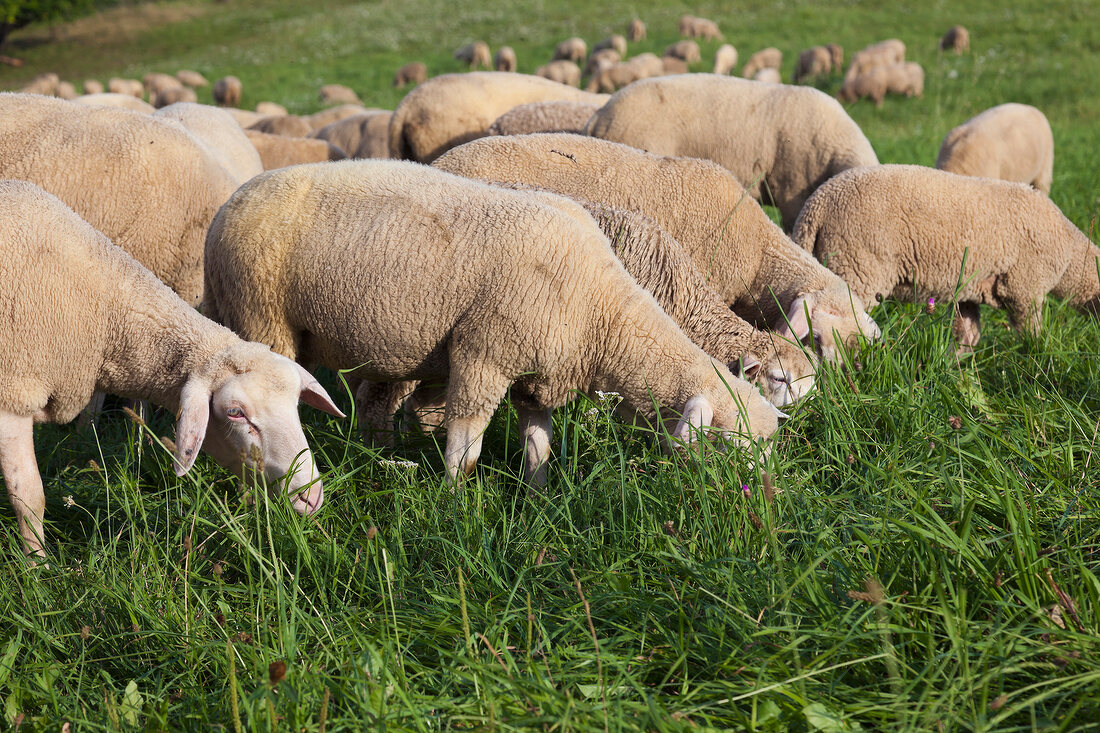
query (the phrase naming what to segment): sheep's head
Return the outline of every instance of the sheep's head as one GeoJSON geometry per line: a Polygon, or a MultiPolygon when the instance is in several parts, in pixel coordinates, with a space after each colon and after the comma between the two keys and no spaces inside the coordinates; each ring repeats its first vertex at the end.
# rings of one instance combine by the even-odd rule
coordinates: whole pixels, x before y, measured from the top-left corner
{"type": "Polygon", "coordinates": [[[748,355],[741,358],[741,367],[744,378],[756,384],[760,387],[765,399],[776,407],[785,407],[809,395],[814,388],[818,359],[801,345],[773,334],[770,346],[770,351],[759,360],[748,355]]]}
{"type": "Polygon", "coordinates": [[[717,381],[706,390],[689,398],[676,418],[675,426],[669,432],[673,447],[690,444],[703,437],[733,441],[746,446],[755,438],[768,438],[777,430],[779,419],[787,417],[773,405],[763,399],[757,391],[744,381],[734,376],[723,367],[716,367],[717,381]]]}
{"type": "Polygon", "coordinates": [[[814,345],[824,361],[834,361],[838,358],[839,344],[854,347],[860,335],[871,341],[881,337],[881,330],[865,311],[863,304],[857,296],[846,290],[842,292],[820,291],[797,297],[789,308],[786,321],[778,330],[779,336],[804,341],[812,332],[814,345]]]}
{"type": "Polygon", "coordinates": [[[176,473],[181,475],[191,468],[200,447],[221,464],[243,478],[262,475],[269,486],[286,486],[296,511],[304,515],[317,511],[323,500],[322,484],[298,416],[298,400],[339,417],[344,416],[318,382],[301,366],[259,344],[240,342],[224,349],[189,379],[182,390],[176,436],[176,473]]]}

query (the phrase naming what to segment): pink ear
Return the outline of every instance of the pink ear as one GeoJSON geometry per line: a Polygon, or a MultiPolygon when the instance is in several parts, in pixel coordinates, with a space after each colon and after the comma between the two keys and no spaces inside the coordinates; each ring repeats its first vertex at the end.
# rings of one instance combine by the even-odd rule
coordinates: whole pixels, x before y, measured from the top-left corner
{"type": "Polygon", "coordinates": [[[296,364],[300,374],[302,385],[300,396],[301,401],[310,406],[340,418],[344,418],[345,414],[338,408],[318,381],[304,368],[296,364]]]}
{"type": "Polygon", "coordinates": [[[209,419],[212,390],[207,382],[191,378],[185,385],[181,393],[180,408],[176,429],[176,464],[175,471],[178,476],[182,476],[192,467],[203,444],[209,419]]]}
{"type": "Polygon", "coordinates": [[[779,328],[778,332],[781,336],[794,338],[801,341],[809,335],[810,331],[809,313],[814,310],[814,302],[812,296],[800,296],[793,301],[787,315],[787,322],[779,328]]]}
{"type": "Polygon", "coordinates": [[[761,363],[753,357],[746,354],[740,358],[741,366],[741,375],[743,379],[752,380],[756,375],[761,367],[761,363]]]}
{"type": "Polygon", "coordinates": [[[676,427],[672,437],[684,443],[691,443],[697,436],[697,431],[710,426],[713,421],[713,408],[708,400],[703,395],[695,395],[688,400],[684,407],[683,413],[676,427]]]}

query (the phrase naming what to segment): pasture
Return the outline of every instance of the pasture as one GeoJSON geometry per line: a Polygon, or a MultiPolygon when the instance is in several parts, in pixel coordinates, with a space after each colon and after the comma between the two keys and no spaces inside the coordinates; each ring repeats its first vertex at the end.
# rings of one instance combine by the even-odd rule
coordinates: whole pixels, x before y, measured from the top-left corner
{"type": "MultiPolygon", "coordinates": [[[[521,449],[514,414],[503,405],[491,425],[476,475],[455,492],[444,479],[440,444],[410,435],[389,451],[365,447],[351,418],[340,421],[303,406],[302,419],[324,476],[326,504],[309,519],[262,493],[242,497],[236,481],[205,456],[180,480],[159,437],[172,435],[173,417],[158,411],[142,426],[115,408],[88,434],[68,425],[36,428],[37,457],[47,489],[48,568],[26,565],[6,501],[0,517],[0,702],[5,723],[26,730],[261,730],[462,729],[523,730],[999,731],[1095,729],[1100,708],[1100,322],[1048,298],[1040,337],[1024,339],[1009,328],[1003,312],[983,309],[983,340],[974,355],[956,359],[950,303],[884,303],[871,311],[885,338],[844,355],[844,367],[821,370],[816,398],[794,406],[766,456],[713,453],[693,462],[664,455],[651,435],[610,418],[610,403],[579,400],[557,414],[548,494],[529,497],[521,483],[521,449]]],[[[1051,121],[1056,145],[1052,200],[1095,242],[1100,203],[1100,6],[1088,0],[884,4],[835,0],[664,5],[648,1],[484,3],[232,0],[128,5],[51,29],[35,26],[16,33],[4,53],[26,60],[23,68],[0,67],[0,89],[17,88],[37,72],[51,70],[71,81],[193,68],[212,79],[232,73],[244,82],[244,108],[269,99],[300,113],[316,111],[321,83],[346,83],[369,105],[393,109],[403,94],[389,83],[405,61],[424,60],[431,75],[461,70],[450,52],[474,39],[515,47],[521,72],[533,72],[568,35],[599,41],[637,15],[648,24],[648,39],[629,50],[660,52],[677,38],[675,21],[684,11],[714,19],[742,58],[769,44],[783,50],[786,80],[801,48],[836,41],[850,54],[877,39],[900,37],[927,73],[924,97],[848,106],[883,162],[932,165],[944,133],[985,108],[1008,101],[1037,105],[1051,121]],[[939,55],[937,39],[954,22],[971,29],[971,53],[939,55]]],[[[337,374],[321,372],[330,393],[346,409],[352,403],[337,374]]],[[[717,41],[706,41],[697,71],[709,71],[717,41]]],[[[835,94],[835,76],[818,83],[835,94]]]]}

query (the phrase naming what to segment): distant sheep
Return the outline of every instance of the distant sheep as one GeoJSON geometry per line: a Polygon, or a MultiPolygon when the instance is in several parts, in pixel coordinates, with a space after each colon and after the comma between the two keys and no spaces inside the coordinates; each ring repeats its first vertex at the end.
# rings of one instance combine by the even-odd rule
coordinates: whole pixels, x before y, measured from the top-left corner
{"type": "Polygon", "coordinates": [[[160,89],[151,99],[153,106],[158,109],[177,103],[193,103],[197,102],[197,95],[191,87],[177,86],[160,89]]]}
{"type": "Polygon", "coordinates": [[[99,81],[92,79],[84,80],[83,87],[84,95],[97,94],[101,94],[106,91],[105,86],[99,81]]]}
{"type": "Polygon", "coordinates": [[[664,56],[661,58],[662,66],[662,75],[688,74],[690,70],[686,61],[679,58],[670,56],[664,56]]]}
{"type": "Polygon", "coordinates": [[[553,60],[567,60],[578,64],[584,61],[587,56],[587,45],[584,40],[578,37],[573,37],[561,42],[557,45],[553,56],[553,60]]]}
{"type": "Polygon", "coordinates": [[[134,79],[126,79],[113,77],[108,80],[107,89],[109,93],[124,94],[129,95],[141,99],[144,95],[144,88],[141,81],[134,79]]]}
{"type": "Polygon", "coordinates": [[[553,81],[570,86],[579,86],[581,75],[581,71],[578,65],[571,61],[558,59],[538,68],[535,75],[553,81]]]}
{"type": "Polygon", "coordinates": [[[256,113],[261,116],[284,116],[288,114],[287,108],[280,104],[269,101],[262,101],[256,104],[256,113]]]}
{"type": "Polygon", "coordinates": [[[246,129],[244,132],[258,152],[265,171],[296,165],[347,159],[344,151],[325,140],[287,137],[246,129]]]}
{"type": "Polygon", "coordinates": [[[358,115],[370,110],[358,104],[342,104],[319,111],[310,115],[301,116],[300,119],[307,123],[312,130],[317,130],[327,125],[345,118],[358,115]]]}
{"type": "Polygon", "coordinates": [[[623,36],[618,34],[614,34],[594,45],[592,51],[595,53],[602,50],[611,49],[617,52],[620,56],[624,56],[627,52],[627,39],[623,36]]]}
{"type": "Polygon", "coordinates": [[[142,81],[145,93],[152,102],[158,93],[165,90],[180,88],[184,85],[174,76],[157,72],[152,72],[144,75],[142,81]]]}
{"type": "Polygon", "coordinates": [[[422,62],[410,62],[399,68],[395,74],[392,85],[396,88],[403,88],[409,84],[419,84],[426,80],[427,76],[427,66],[422,62]]]}
{"type": "Polygon", "coordinates": [[[209,81],[201,73],[191,70],[181,70],[177,72],[176,77],[183,85],[194,88],[209,86],[209,81]]]}
{"type": "Polygon", "coordinates": [[[314,130],[305,120],[295,115],[279,115],[261,118],[251,125],[249,129],[265,133],[290,137],[305,138],[314,130]]]}
{"type": "Polygon", "coordinates": [[[924,69],[914,62],[907,62],[885,66],[874,66],[867,71],[853,78],[845,79],[838,93],[838,99],[845,102],[851,102],[863,96],[872,99],[877,107],[882,107],[884,97],[887,93],[919,98],[923,94],[924,78],[924,69]]]}
{"type": "Polygon", "coordinates": [[[336,84],[326,84],[321,87],[319,91],[319,99],[324,104],[361,104],[361,100],[354,90],[344,85],[336,84]]]}
{"type": "Polygon", "coordinates": [[[240,79],[234,76],[227,76],[219,79],[213,84],[212,93],[216,105],[226,107],[239,107],[241,102],[243,89],[240,79]]]}
{"type": "Polygon", "coordinates": [[[566,101],[550,101],[520,105],[506,112],[491,125],[488,131],[488,135],[516,135],[540,132],[582,132],[587,121],[599,107],[595,104],[566,101]]]}
{"type": "Polygon", "coordinates": [[[646,26],[642,20],[635,18],[630,21],[627,28],[627,39],[631,42],[638,42],[646,40],[646,26]]]}
{"type": "Polygon", "coordinates": [[[777,84],[783,83],[779,70],[771,67],[766,67],[756,71],[752,79],[753,81],[777,84]]]}
{"type": "Polygon", "coordinates": [[[830,73],[834,68],[833,56],[828,48],[824,46],[815,46],[801,52],[798,59],[792,77],[793,82],[797,84],[806,79],[825,75],[830,73]]]}
{"type": "Polygon", "coordinates": [[[513,72],[517,71],[517,61],[515,52],[513,48],[509,46],[501,46],[494,55],[493,60],[493,69],[497,71],[508,72],[513,72]]]}
{"type": "Polygon", "coordinates": [[[55,96],[60,79],[58,75],[51,72],[36,75],[27,85],[22,88],[22,93],[31,94],[37,94],[47,96],[55,96]]]}
{"type": "Polygon", "coordinates": [[[845,82],[878,66],[887,66],[904,63],[906,48],[905,44],[898,39],[888,39],[869,46],[853,54],[849,67],[845,74],[845,82]]]}
{"type": "Polygon", "coordinates": [[[667,47],[664,52],[663,56],[678,58],[689,64],[701,61],[701,54],[699,46],[695,41],[687,40],[681,40],[667,47]]]}
{"type": "Polygon", "coordinates": [[[737,66],[738,54],[736,48],[730,44],[724,44],[716,50],[713,73],[721,75],[727,75],[737,66]]]}
{"type": "Polygon", "coordinates": [[[777,70],[781,68],[783,55],[781,51],[774,47],[769,47],[752,54],[742,70],[742,76],[747,79],[753,79],[759,70],[765,68],[773,68],[777,70]]]}
{"type": "Polygon", "coordinates": [[[389,153],[388,136],[389,125],[393,112],[377,110],[339,120],[311,133],[310,137],[328,141],[345,152],[349,158],[387,158],[389,153]]]}
{"type": "Polygon", "coordinates": [[[482,67],[487,69],[491,67],[492,60],[489,47],[484,41],[476,41],[456,50],[453,55],[455,59],[464,63],[471,69],[482,67]]]}
{"type": "Polygon", "coordinates": [[[985,111],[952,130],[945,136],[936,161],[936,168],[958,174],[1015,181],[1029,184],[1049,195],[1053,175],[1054,143],[1051,128],[1045,115],[1035,107],[1011,103],[997,106],[985,111]]]}
{"type": "Polygon", "coordinates": [[[69,100],[73,100],[78,96],[75,87],[71,82],[65,81],[59,81],[57,89],[56,96],[62,99],[69,100]]]}
{"type": "Polygon", "coordinates": [[[681,37],[690,38],[701,38],[705,40],[723,40],[723,36],[719,30],[718,25],[714,21],[689,15],[682,15],[677,26],[681,37]]]}
{"type": "Polygon", "coordinates": [[[601,70],[591,78],[585,89],[590,92],[613,92],[636,81],[652,77],[665,75],[665,61],[654,54],[647,52],[634,57],[626,61],[601,70]]]}
{"type": "Polygon", "coordinates": [[[620,53],[616,50],[607,48],[607,49],[594,50],[588,59],[582,73],[583,77],[592,77],[620,63],[622,59],[620,53]]]}
{"type": "Polygon", "coordinates": [[[940,51],[949,50],[953,51],[957,54],[961,54],[970,50],[970,42],[969,31],[963,26],[959,25],[955,25],[948,30],[940,40],[939,45],[940,51]]]}

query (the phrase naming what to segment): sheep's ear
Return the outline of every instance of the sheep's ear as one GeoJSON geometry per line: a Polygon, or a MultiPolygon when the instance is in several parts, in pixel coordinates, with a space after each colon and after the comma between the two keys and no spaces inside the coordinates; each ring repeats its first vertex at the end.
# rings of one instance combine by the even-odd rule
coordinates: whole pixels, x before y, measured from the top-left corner
{"type": "Polygon", "coordinates": [[[673,438],[686,444],[691,442],[699,430],[708,427],[712,424],[714,414],[712,404],[702,395],[695,395],[688,400],[684,407],[682,415],[673,433],[673,438]]]}
{"type": "Polygon", "coordinates": [[[800,342],[810,334],[810,324],[809,317],[814,308],[814,301],[812,296],[799,296],[793,302],[787,313],[787,322],[782,325],[778,331],[781,336],[792,337],[800,342]]]}
{"type": "Polygon", "coordinates": [[[740,374],[743,379],[748,380],[754,379],[757,375],[761,367],[761,362],[751,356],[746,354],[740,358],[740,374]]]}
{"type": "Polygon", "coordinates": [[[301,365],[295,364],[299,372],[302,385],[300,396],[301,401],[310,406],[340,418],[344,418],[345,414],[336,406],[325,390],[315,378],[305,369],[301,365]]]}
{"type": "Polygon", "coordinates": [[[180,406],[176,429],[176,444],[175,471],[178,476],[182,476],[192,467],[203,444],[209,420],[212,389],[209,382],[192,378],[185,385],[181,393],[180,406]]]}

